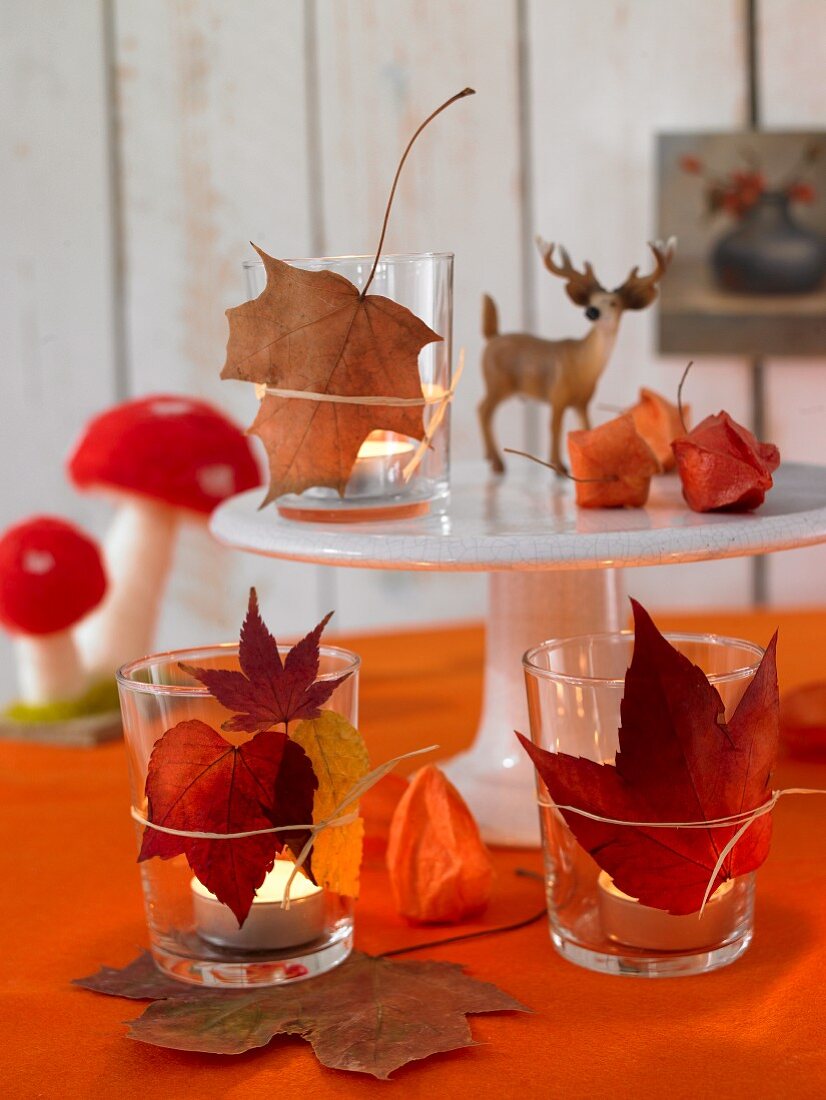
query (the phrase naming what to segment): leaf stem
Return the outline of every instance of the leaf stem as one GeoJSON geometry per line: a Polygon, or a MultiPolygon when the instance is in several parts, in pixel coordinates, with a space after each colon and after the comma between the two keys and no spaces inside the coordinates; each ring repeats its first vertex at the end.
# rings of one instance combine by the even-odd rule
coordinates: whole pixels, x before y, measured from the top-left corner
{"type": "Polygon", "coordinates": [[[380,237],[371,269],[366,282],[359,297],[363,300],[372,282],[380,259],[385,238],[391,209],[401,172],[407,157],[413,145],[421,133],[429,124],[435,118],[448,107],[458,100],[476,93],[474,89],[468,87],[452,96],[428,116],[419,126],[409,141],[400,159],[393,181],[386,207],[380,237]]]}
{"type": "MultiPolygon", "coordinates": [[[[419,951],[472,939],[480,938],[518,930],[536,923],[547,916],[547,908],[544,904],[542,909],[526,918],[515,922],[455,935],[380,952],[376,957],[385,958],[419,951]]],[[[514,873],[518,876],[532,878],[544,883],[544,879],[541,874],[522,868],[517,868],[514,873]]]]}
{"type": "Polygon", "coordinates": [[[615,482],[620,479],[617,475],[595,478],[582,478],[576,477],[563,468],[552,463],[546,462],[527,452],[510,448],[504,448],[504,452],[526,458],[544,467],[552,470],[561,476],[578,483],[600,483],[615,482]]]}
{"type": "Polygon", "coordinates": [[[522,929],[536,923],[547,916],[547,907],[543,905],[542,909],[527,918],[511,924],[492,927],[435,940],[393,949],[379,953],[376,957],[383,958],[406,954],[472,939],[485,937],[522,929]]]}
{"type": "Polygon", "coordinates": [[[689,361],[682,375],[678,386],[677,397],[677,402],[678,412],[684,433],[687,434],[689,430],[685,420],[682,401],[682,390],[688,374],[693,365],[693,361],[689,361]]]}

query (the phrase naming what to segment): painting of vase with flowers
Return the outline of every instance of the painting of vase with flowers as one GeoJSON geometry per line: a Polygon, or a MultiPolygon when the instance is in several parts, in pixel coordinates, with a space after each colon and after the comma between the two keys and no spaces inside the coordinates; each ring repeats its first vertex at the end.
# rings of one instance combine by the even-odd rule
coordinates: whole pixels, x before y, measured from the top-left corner
{"type": "Polygon", "coordinates": [[[826,311],[826,133],[734,131],[660,134],[657,147],[658,223],[679,238],[678,258],[663,296],[659,350],[667,352],[809,355],[826,352],[823,316],[826,311]]]}

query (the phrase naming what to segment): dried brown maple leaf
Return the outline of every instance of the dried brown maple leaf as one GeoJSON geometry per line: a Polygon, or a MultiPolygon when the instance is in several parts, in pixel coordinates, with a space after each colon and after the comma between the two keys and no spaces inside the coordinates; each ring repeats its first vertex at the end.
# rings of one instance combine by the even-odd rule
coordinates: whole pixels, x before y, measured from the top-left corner
{"type": "MultiPolygon", "coordinates": [[[[473,92],[466,88],[434,111],[418,128],[401,157],[388,200],[379,243],[370,273],[361,291],[347,279],[331,271],[303,271],[270,256],[254,245],[264,264],[267,280],[264,291],[254,300],[226,311],[230,328],[226,361],[220,377],[264,384],[271,389],[352,398],[384,398],[420,402],[423,397],[418,367],[418,354],[427,344],[444,339],[406,308],[386,297],[367,294],[380,257],[390,211],[401,169],[414,142],[426,125],[454,101],[473,92]]],[[[423,405],[364,404],[290,396],[286,393],[267,393],[250,431],[260,437],[269,455],[270,487],[262,506],[286,493],[300,493],[312,486],[335,488],[342,496],[362,443],[373,430],[387,430],[420,440],[424,437],[423,405]]]]}
{"type": "Polygon", "coordinates": [[[275,1035],[297,1034],[309,1041],[319,1062],[330,1068],[365,1073],[384,1080],[399,1067],[437,1053],[474,1046],[466,1014],[528,1010],[494,985],[469,977],[458,964],[438,962],[396,962],[355,952],[344,964],[326,974],[298,984],[240,992],[216,991],[189,987],[184,995],[168,991],[169,981],[162,980],[155,989],[145,973],[148,963],[132,974],[140,960],[123,969],[123,989],[118,989],[117,972],[109,968],[74,983],[103,993],[133,997],[143,995],[134,991],[145,989],[145,996],[159,998],[130,1024],[129,1037],[145,1043],[173,1049],[232,1055],[267,1045],[275,1035]]]}
{"type": "MultiPolygon", "coordinates": [[[[258,250],[267,271],[267,286],[258,299],[227,311],[230,327],[227,360],[221,377],[260,382],[272,387],[351,397],[370,396],[422,399],[417,355],[426,344],[443,339],[405,307],[377,294],[362,297],[355,285],[335,272],[299,270],[258,250]]],[[[422,405],[396,407],[320,401],[266,394],[250,431],[261,438],[269,456],[270,486],[264,504],[286,493],[300,493],[310,486],[329,486],[343,494],[360,446],[372,430],[384,429],[420,440],[424,434],[422,405]]]]}

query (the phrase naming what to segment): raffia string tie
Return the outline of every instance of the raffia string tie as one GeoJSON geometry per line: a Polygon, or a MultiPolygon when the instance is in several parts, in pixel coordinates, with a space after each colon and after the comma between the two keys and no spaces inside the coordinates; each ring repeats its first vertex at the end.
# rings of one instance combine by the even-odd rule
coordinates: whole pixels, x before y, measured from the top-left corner
{"type": "Polygon", "coordinates": [[[319,832],[324,828],[329,828],[345,826],[358,819],[358,813],[355,811],[334,819],[330,818],[316,824],[299,824],[230,833],[223,833],[189,830],[180,830],[152,822],[133,806],[130,810],[130,815],[138,824],[169,835],[201,840],[223,840],[232,839],[236,840],[275,833],[304,831],[319,832]]]}
{"type": "Polygon", "coordinates": [[[751,825],[761,817],[771,812],[782,797],[789,795],[826,795],[826,789],[787,788],[773,791],[767,801],[754,809],[714,819],[687,821],[633,821],[602,816],[572,805],[562,805],[541,797],[537,800],[540,806],[576,814],[599,823],[645,829],[671,828],[682,829],[700,829],[705,830],[722,827],[740,827],[723,848],[710,877],[698,916],[701,918],[719,872],[729,854],[751,825]]]}
{"type": "Polygon", "coordinates": [[[433,439],[441,424],[449,406],[453,399],[464,369],[465,355],[463,347],[459,353],[457,369],[449,388],[439,399],[440,403],[430,420],[426,433],[410,460],[405,466],[402,472],[403,482],[407,483],[423,459],[427,451],[431,447],[433,439]]]}
{"type": "Polygon", "coordinates": [[[448,391],[428,396],[406,398],[369,395],[344,395],[308,390],[296,390],[256,384],[256,394],[260,399],[267,395],[290,399],[307,400],[319,403],[332,403],[368,406],[404,407],[422,407],[443,402],[448,391]]]}
{"type": "Polygon", "coordinates": [[[271,386],[261,383],[255,384],[255,392],[259,401],[268,395],[289,399],[307,400],[322,403],[331,403],[394,408],[437,406],[424,437],[401,473],[406,484],[420,464],[443,420],[449,405],[453,400],[464,369],[465,354],[463,347],[459,352],[457,369],[447,390],[426,396],[406,398],[374,395],[344,395],[308,390],[297,390],[271,386]]]}
{"type": "Polygon", "coordinates": [[[347,808],[357,801],[401,762],[437,750],[439,745],[432,745],[399,755],[379,766],[365,776],[349,790],[327,818],[317,823],[291,825],[228,833],[219,833],[191,830],[180,830],[151,821],[135,806],[130,806],[130,816],[140,825],[170,835],[199,840],[235,840],[284,832],[308,831],[310,835],[295,861],[293,869],[286,883],[281,904],[282,909],[290,909],[290,892],[293,881],[309,855],[316,838],[324,829],[345,826],[357,820],[359,815],[356,809],[346,813],[347,808]]]}

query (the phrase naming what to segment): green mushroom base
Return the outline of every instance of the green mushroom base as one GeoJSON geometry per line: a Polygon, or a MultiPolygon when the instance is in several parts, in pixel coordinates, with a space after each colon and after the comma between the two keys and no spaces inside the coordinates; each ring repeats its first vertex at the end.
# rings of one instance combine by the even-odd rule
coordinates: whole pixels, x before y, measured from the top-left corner
{"type": "Polygon", "coordinates": [[[70,699],[41,704],[15,702],[2,711],[2,717],[24,724],[60,723],[80,718],[116,712],[120,708],[116,681],[107,679],[94,683],[80,696],[70,699]]]}

